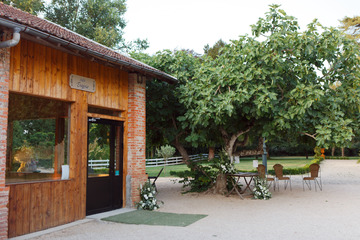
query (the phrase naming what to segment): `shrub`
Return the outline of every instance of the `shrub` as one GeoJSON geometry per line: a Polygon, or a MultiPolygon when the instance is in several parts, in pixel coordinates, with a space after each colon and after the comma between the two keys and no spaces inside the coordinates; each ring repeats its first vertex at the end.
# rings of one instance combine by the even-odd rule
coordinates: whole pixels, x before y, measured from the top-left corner
{"type": "Polygon", "coordinates": [[[322,159],[323,161],[323,157],[321,157],[321,148],[317,146],[314,148],[314,154],[315,152],[314,159],[320,159],[318,160],[322,159]]]}
{"type": "Polygon", "coordinates": [[[166,160],[174,155],[176,150],[175,148],[169,145],[164,145],[166,146],[161,146],[160,148],[156,150],[157,154],[159,157],[163,157],[166,160]]]}
{"type": "Polygon", "coordinates": [[[344,155],[344,157],[340,156],[325,156],[325,159],[335,159],[346,160],[351,159],[349,157],[345,157],[344,155]]]}
{"type": "MultiPolygon", "coordinates": [[[[206,164],[203,162],[192,162],[188,167],[192,170],[180,171],[182,172],[171,171],[170,174],[178,177],[183,179],[178,182],[183,183],[183,187],[190,187],[190,190],[185,192],[202,192],[207,190],[213,186],[216,181],[218,174],[224,174],[235,173],[236,170],[233,163],[231,163],[225,151],[221,151],[219,154],[219,158],[214,158],[210,163],[206,164]]],[[[232,188],[232,182],[227,178],[227,188],[230,189],[232,188]]]]}
{"type": "Polygon", "coordinates": [[[183,184],[183,188],[188,187],[190,187],[190,190],[185,192],[202,192],[207,190],[211,187],[213,183],[216,178],[216,172],[209,166],[203,166],[198,162],[193,162],[189,167],[194,170],[178,171],[171,171],[170,174],[178,177],[182,179],[178,182],[183,184]]]}
{"type": "Polygon", "coordinates": [[[158,156],[163,158],[165,162],[164,169],[164,174],[166,171],[165,166],[166,166],[168,158],[172,157],[175,153],[176,149],[173,147],[169,145],[164,145],[166,146],[161,146],[159,150],[158,148],[156,151],[158,156]]]}

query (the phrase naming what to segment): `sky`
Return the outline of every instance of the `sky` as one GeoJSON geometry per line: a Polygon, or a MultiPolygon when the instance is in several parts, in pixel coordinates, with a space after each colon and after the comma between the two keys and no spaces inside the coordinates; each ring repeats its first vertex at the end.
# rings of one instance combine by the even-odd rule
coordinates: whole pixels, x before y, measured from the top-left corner
{"type": "Polygon", "coordinates": [[[360,15],[360,0],[302,0],[298,1],[292,0],[249,0],[245,1],[241,0],[126,0],[127,10],[124,17],[128,24],[124,30],[125,34],[124,37],[128,42],[139,38],[148,40],[150,47],[146,52],[151,54],[164,49],[188,49],[193,50],[199,54],[203,54],[203,49],[206,44],[213,45],[220,39],[226,41],[238,39],[239,35],[251,34],[250,24],[255,24],[260,17],[264,17],[269,8],[270,4],[279,4],[286,13],[297,18],[302,30],[305,30],[307,25],[316,17],[322,25],[335,27],[339,26],[339,21],[346,16],[351,17],[360,15]]]}

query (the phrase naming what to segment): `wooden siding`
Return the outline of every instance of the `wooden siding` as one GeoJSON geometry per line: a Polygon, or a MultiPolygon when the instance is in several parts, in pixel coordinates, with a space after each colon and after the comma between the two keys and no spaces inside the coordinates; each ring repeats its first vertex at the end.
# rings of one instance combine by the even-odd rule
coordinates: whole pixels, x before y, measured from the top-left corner
{"type": "Polygon", "coordinates": [[[111,109],[124,111],[127,109],[128,73],[116,68],[108,67],[92,61],[66,53],[26,40],[22,39],[20,43],[11,49],[10,91],[24,93],[34,95],[59,99],[67,101],[75,101],[75,92],[79,90],[69,88],[69,75],[74,74],[95,79],[96,81],[96,89],[94,93],[87,93],[88,101],[89,105],[111,109]]]}
{"type": "MultiPolygon", "coordinates": [[[[22,39],[16,47],[11,48],[10,71],[10,92],[50,98],[71,102],[69,163],[70,167],[70,180],[15,184],[10,184],[9,211],[9,229],[8,236],[13,237],[53,227],[84,218],[86,214],[87,147],[87,117],[89,105],[96,107],[126,112],[121,118],[127,120],[128,90],[128,73],[120,70],[102,65],[95,62],[26,40],[22,39]],[[96,92],[92,93],[69,88],[69,74],[73,74],[96,79],[96,92]]],[[[126,151],[124,151],[124,167],[126,164],[126,151]]],[[[126,133],[124,139],[125,145],[123,149],[127,149],[126,142],[126,133]]]]}
{"type": "Polygon", "coordinates": [[[81,203],[76,195],[72,194],[73,189],[75,186],[75,180],[69,180],[67,181],[57,181],[38,183],[31,183],[11,185],[9,199],[9,229],[8,236],[13,237],[53,227],[80,219],[74,210],[81,207],[81,203]]]}

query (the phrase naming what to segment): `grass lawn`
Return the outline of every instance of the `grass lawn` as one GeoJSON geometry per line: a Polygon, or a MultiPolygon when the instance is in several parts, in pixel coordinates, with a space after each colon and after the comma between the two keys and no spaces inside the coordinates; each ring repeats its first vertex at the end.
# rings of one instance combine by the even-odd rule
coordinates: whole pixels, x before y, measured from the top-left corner
{"type": "MultiPolygon", "coordinates": [[[[306,159],[306,157],[300,157],[302,156],[298,157],[271,157],[271,159],[267,161],[268,167],[270,169],[272,169],[272,166],[278,163],[282,164],[285,168],[283,169],[290,168],[302,167],[310,163],[313,158],[314,157],[309,157],[309,159],[306,159]]],[[[245,158],[245,157],[240,159],[240,163],[234,165],[239,171],[245,171],[256,170],[253,166],[253,160],[256,158],[245,158]]],[[[160,177],[171,177],[170,172],[171,171],[180,171],[189,170],[189,168],[184,164],[179,165],[167,166],[166,166],[160,177]]],[[[148,167],[146,168],[146,172],[150,176],[156,176],[161,169],[163,167],[148,167]]],[[[262,160],[263,159],[259,158],[257,163],[261,164],[262,160]]]]}

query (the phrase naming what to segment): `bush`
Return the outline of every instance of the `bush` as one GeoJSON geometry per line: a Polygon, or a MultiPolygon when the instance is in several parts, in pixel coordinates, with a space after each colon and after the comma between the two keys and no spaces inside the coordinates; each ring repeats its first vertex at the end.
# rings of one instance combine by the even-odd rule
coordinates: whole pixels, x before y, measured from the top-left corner
{"type": "Polygon", "coordinates": [[[198,163],[194,162],[195,163],[192,163],[190,168],[194,169],[193,171],[189,170],[183,171],[171,171],[170,174],[177,177],[182,178],[179,182],[183,184],[183,188],[188,187],[190,187],[190,190],[186,192],[202,192],[207,190],[211,187],[213,183],[216,178],[216,172],[212,170],[212,168],[208,166],[203,166],[198,163]],[[203,173],[205,172],[206,174],[203,173]]]}
{"type": "Polygon", "coordinates": [[[350,157],[346,157],[336,156],[325,156],[325,159],[335,159],[346,160],[350,159],[350,157]]]}
{"type": "Polygon", "coordinates": [[[314,148],[314,154],[315,152],[314,159],[320,159],[318,160],[323,159],[321,152],[321,148],[317,146],[314,148]]]}
{"type": "MultiPolygon", "coordinates": [[[[208,164],[204,164],[204,162],[192,162],[188,167],[192,170],[180,171],[182,172],[171,171],[170,174],[178,177],[183,179],[178,182],[183,183],[183,187],[190,187],[190,190],[186,192],[202,192],[207,190],[213,186],[216,181],[217,176],[220,174],[225,174],[232,173],[236,172],[234,165],[227,156],[225,151],[221,151],[219,154],[219,158],[215,158],[208,164]]],[[[230,189],[232,188],[232,182],[227,178],[227,188],[230,189]]]]}

